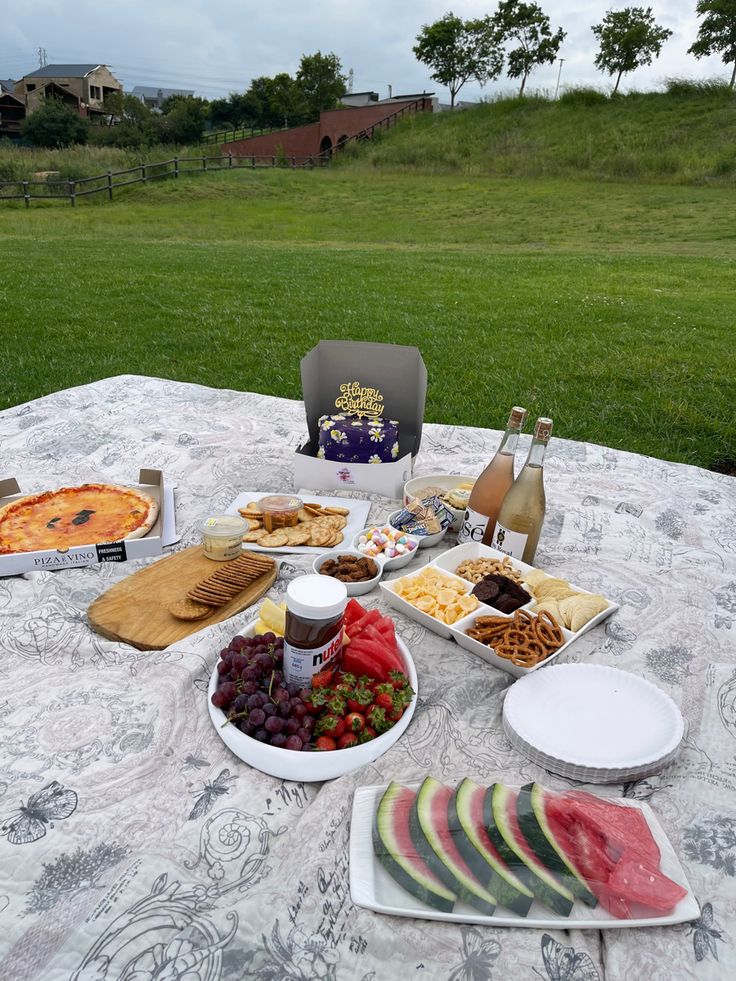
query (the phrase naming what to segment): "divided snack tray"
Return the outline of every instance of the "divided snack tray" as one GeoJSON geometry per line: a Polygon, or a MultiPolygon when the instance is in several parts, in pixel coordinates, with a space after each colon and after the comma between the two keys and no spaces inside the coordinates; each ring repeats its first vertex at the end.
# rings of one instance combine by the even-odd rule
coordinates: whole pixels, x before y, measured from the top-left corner
{"type": "MultiPolygon", "coordinates": [[[[538,929],[622,928],[662,926],[691,921],[699,915],[699,906],[680,862],[665,832],[652,810],[645,802],[616,798],[616,803],[639,809],[643,814],[661,853],[661,871],[689,891],[669,914],[627,919],[615,918],[599,906],[593,910],[576,901],[569,916],[561,916],[535,901],[525,917],[499,907],[493,916],[486,916],[458,900],[452,912],[437,911],[424,904],[400,887],[388,874],[374,855],[372,831],[375,812],[386,785],[371,785],[357,788],[354,794],[350,838],[350,891],[352,900],[356,905],[385,914],[456,923],[469,923],[499,927],[522,927],[538,929]]],[[[411,789],[418,790],[418,784],[407,784],[411,789]]]]}
{"type": "MultiPolygon", "coordinates": [[[[554,662],[558,656],[590,629],[600,623],[620,607],[611,601],[605,609],[590,619],[580,630],[574,632],[560,627],[565,641],[559,649],[532,667],[523,667],[497,655],[491,647],[465,634],[479,616],[512,617],[488,605],[480,603],[477,609],[450,625],[415,607],[395,592],[398,578],[387,582],[380,582],[380,588],[390,606],[443,637],[455,640],[460,646],[491,664],[518,678],[554,662]]],[[[435,568],[455,582],[459,581],[467,585],[466,593],[472,592],[473,583],[456,575],[455,571],[462,562],[483,558],[502,560],[506,558],[505,554],[481,543],[465,543],[447,551],[429,563],[429,567],[435,568]]],[[[537,568],[512,558],[511,565],[523,574],[537,568]]],[[[420,575],[427,566],[401,577],[402,582],[420,575]]],[[[571,588],[581,593],[590,592],[570,583],[571,588]]],[[[520,609],[530,610],[533,600],[520,609]]]]}

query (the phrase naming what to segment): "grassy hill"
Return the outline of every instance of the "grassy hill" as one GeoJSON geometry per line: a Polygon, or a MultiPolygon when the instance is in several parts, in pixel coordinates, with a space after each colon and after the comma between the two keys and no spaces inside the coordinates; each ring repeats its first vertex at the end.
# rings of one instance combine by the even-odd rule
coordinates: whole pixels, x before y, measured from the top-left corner
{"type": "Polygon", "coordinates": [[[629,179],[695,183],[736,183],[736,95],[723,84],[671,82],[666,92],[630,94],[611,98],[593,89],[568,90],[557,102],[539,97],[500,99],[463,112],[415,115],[366,150],[355,150],[350,164],[384,169],[406,169],[432,172],[516,177],[569,177],[611,180],[629,179]]]}

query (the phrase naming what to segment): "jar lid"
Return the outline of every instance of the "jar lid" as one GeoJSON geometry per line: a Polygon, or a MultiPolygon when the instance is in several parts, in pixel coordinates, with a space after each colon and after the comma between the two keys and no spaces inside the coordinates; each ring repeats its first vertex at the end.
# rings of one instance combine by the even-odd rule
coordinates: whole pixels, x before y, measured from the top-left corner
{"type": "Polygon", "coordinates": [[[206,518],[199,522],[199,530],[202,534],[213,537],[232,537],[236,535],[242,534],[248,529],[248,524],[244,519],[237,515],[226,515],[213,515],[206,518]]]}
{"type": "Polygon", "coordinates": [[[288,512],[298,510],[303,506],[302,500],[294,495],[270,495],[260,499],[257,503],[259,508],[263,510],[282,512],[288,512]]]}
{"type": "Polygon", "coordinates": [[[347,601],[347,589],[345,583],[330,577],[318,575],[305,575],[292,580],[287,589],[287,608],[296,615],[311,620],[329,619],[338,616],[344,611],[347,601]]]}

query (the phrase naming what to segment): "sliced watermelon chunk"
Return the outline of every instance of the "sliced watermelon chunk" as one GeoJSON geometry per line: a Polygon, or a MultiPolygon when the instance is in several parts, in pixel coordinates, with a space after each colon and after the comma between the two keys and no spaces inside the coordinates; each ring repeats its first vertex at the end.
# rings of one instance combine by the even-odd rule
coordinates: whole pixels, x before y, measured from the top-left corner
{"type": "Polygon", "coordinates": [[[368,626],[375,623],[381,619],[382,613],[377,609],[366,610],[363,615],[345,627],[351,639],[352,640],[368,626]]]}
{"type": "Polygon", "coordinates": [[[640,860],[638,854],[630,855],[625,854],[616,865],[607,885],[608,891],[631,903],[636,903],[660,913],[670,912],[687,894],[687,890],[663,874],[658,867],[649,866],[640,860]]]}
{"type": "Polygon", "coordinates": [[[350,625],[365,615],[367,611],[354,597],[351,597],[347,603],[344,615],[344,624],[346,631],[350,625]]]}
{"type": "Polygon", "coordinates": [[[395,881],[414,897],[435,909],[445,912],[452,911],[457,897],[443,884],[417,852],[409,831],[409,819],[417,794],[393,781],[384,793],[378,806],[373,827],[373,846],[377,859],[395,881]]]}
{"type": "Polygon", "coordinates": [[[641,810],[597,797],[583,791],[571,791],[560,796],[570,809],[575,819],[601,834],[619,855],[626,851],[637,851],[648,864],[658,866],[661,860],[661,854],[644,815],[641,810]]]}
{"type": "Polygon", "coordinates": [[[492,916],[496,905],[496,898],[480,884],[458,850],[448,819],[449,804],[453,794],[452,789],[444,786],[432,777],[426,777],[416,797],[409,821],[410,834],[417,850],[445,886],[459,897],[485,915],[492,916]]]}

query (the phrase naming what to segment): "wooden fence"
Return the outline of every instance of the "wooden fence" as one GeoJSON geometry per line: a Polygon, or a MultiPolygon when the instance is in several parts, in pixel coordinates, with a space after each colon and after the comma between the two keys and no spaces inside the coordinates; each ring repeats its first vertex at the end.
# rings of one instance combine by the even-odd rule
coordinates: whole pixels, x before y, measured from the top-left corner
{"type": "Polygon", "coordinates": [[[69,180],[32,180],[0,182],[0,200],[23,200],[27,208],[33,200],[68,200],[74,207],[78,198],[98,194],[106,195],[112,201],[114,190],[128,186],[168,178],[177,178],[181,175],[246,167],[250,168],[265,167],[310,168],[327,163],[329,158],[324,155],[311,156],[257,155],[238,156],[232,155],[193,157],[175,157],[166,161],[142,163],[126,170],[112,171],[92,177],[69,180]]]}
{"type": "Polygon", "coordinates": [[[202,145],[219,145],[229,142],[233,142],[258,136],[267,135],[273,132],[277,132],[282,131],[285,127],[268,128],[266,127],[240,127],[242,128],[206,133],[199,142],[202,145]]]}
{"type": "Polygon", "coordinates": [[[86,178],[8,181],[0,183],[0,200],[22,200],[28,209],[32,200],[68,200],[74,207],[78,198],[98,194],[106,195],[111,202],[115,189],[170,177],[177,178],[182,174],[202,173],[215,170],[264,167],[309,168],[328,164],[335,153],[343,150],[348,143],[372,139],[375,133],[391,127],[408,114],[424,111],[430,100],[422,97],[390,113],[375,123],[335,144],[330,150],[312,156],[248,154],[244,155],[222,154],[217,156],[175,157],[169,160],[151,163],[142,163],[131,168],[86,178]],[[122,176],[125,180],[114,180],[122,176]]]}

